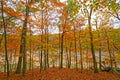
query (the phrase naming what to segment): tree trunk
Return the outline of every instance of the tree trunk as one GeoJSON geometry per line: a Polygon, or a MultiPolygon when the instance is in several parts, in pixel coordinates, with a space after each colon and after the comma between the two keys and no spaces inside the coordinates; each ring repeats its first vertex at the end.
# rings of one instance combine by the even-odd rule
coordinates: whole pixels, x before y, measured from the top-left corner
{"type": "MultiPolygon", "coordinates": [[[[99,44],[99,50],[98,48],[99,52],[99,69],[101,70],[102,65],[101,64],[101,40],[99,44]]],[[[99,40],[100,38],[100,33],[98,28],[97,19],[96,21],[96,26],[98,37],[99,40]]]]}
{"type": "Polygon", "coordinates": [[[16,62],[17,54],[16,56],[17,49],[16,47],[14,54],[14,61],[13,61],[15,66],[14,67],[15,71],[16,69],[16,62]]]}
{"type": "Polygon", "coordinates": [[[3,0],[1,0],[1,5],[2,13],[2,17],[4,30],[4,37],[5,43],[4,41],[5,51],[5,61],[7,64],[7,77],[11,76],[10,75],[9,66],[8,56],[7,47],[7,39],[6,26],[5,22],[3,8],[4,10],[3,0]]]}
{"type": "MultiPolygon", "coordinates": [[[[71,50],[70,48],[69,50],[69,58],[68,56],[69,59],[68,64],[68,68],[72,67],[71,66],[71,50]]],[[[69,45],[71,49],[71,46],[72,48],[72,43],[71,41],[69,45]]]]}
{"type": "Polygon", "coordinates": [[[93,37],[92,33],[91,20],[91,16],[93,8],[91,8],[90,11],[90,13],[88,17],[88,22],[89,28],[90,40],[91,49],[93,61],[94,66],[93,64],[94,68],[94,73],[98,73],[96,60],[95,55],[93,42],[93,37]]]}
{"type": "Polygon", "coordinates": [[[110,48],[110,43],[108,34],[106,30],[104,28],[107,40],[107,47],[110,59],[110,65],[112,72],[113,70],[113,65],[112,56],[110,48]]]}
{"type": "Polygon", "coordinates": [[[49,46],[48,48],[49,41],[48,28],[47,26],[47,45],[46,58],[47,58],[46,63],[48,69],[49,67],[49,46]]]}
{"type": "Polygon", "coordinates": [[[76,30],[74,25],[74,43],[75,55],[75,68],[77,69],[78,68],[77,65],[77,50],[76,46],[77,48],[76,43],[76,30]]]}
{"type": "MultiPolygon", "coordinates": [[[[21,73],[22,60],[23,58],[23,67],[22,72],[23,70],[22,75],[25,76],[26,74],[26,63],[27,65],[26,58],[26,37],[27,29],[27,25],[29,14],[29,9],[27,5],[26,8],[26,13],[25,17],[26,15],[24,22],[22,32],[21,39],[20,50],[20,54],[18,63],[16,73],[21,73]]],[[[31,2],[27,1],[26,0],[26,4],[29,4],[31,2]]]]}
{"type": "Polygon", "coordinates": [[[13,52],[14,51],[10,50],[11,54],[10,52],[10,59],[9,57],[10,61],[10,73],[12,71],[12,67],[13,63],[12,64],[13,60],[12,62],[12,56],[13,52]]]}
{"type": "Polygon", "coordinates": [[[79,31],[79,44],[80,56],[80,60],[81,66],[81,70],[83,70],[83,60],[82,57],[83,59],[82,52],[82,48],[81,41],[80,32],[82,31],[79,31]]]}
{"type": "Polygon", "coordinates": [[[66,66],[68,69],[68,61],[69,63],[68,54],[68,48],[66,46],[66,54],[65,52],[66,56],[66,66]]]}
{"type": "Polygon", "coordinates": [[[59,57],[59,68],[60,66],[61,62],[60,64],[61,60],[61,46],[60,42],[61,44],[60,33],[60,25],[59,28],[59,53],[58,51],[59,57]]]}
{"type": "Polygon", "coordinates": [[[32,54],[31,45],[32,47],[31,38],[32,35],[31,30],[31,25],[30,27],[30,41],[29,42],[30,48],[29,52],[30,50],[29,54],[30,53],[29,66],[29,70],[33,69],[32,68],[31,64],[32,66],[32,54]]]}
{"type": "Polygon", "coordinates": [[[59,60],[61,60],[60,64],[60,68],[63,68],[63,45],[64,41],[63,43],[64,35],[64,33],[62,33],[61,38],[61,57],[60,55],[61,59],[59,60]]]}
{"type": "Polygon", "coordinates": [[[3,39],[4,35],[4,33],[0,36],[2,36],[0,39],[0,46],[1,48],[1,43],[3,39]]]}
{"type": "MultiPolygon", "coordinates": [[[[46,59],[47,61],[46,54],[46,50],[44,50],[44,69],[46,69],[46,59]]],[[[46,48],[46,47],[45,46],[45,48],[46,48]]]]}
{"type": "Polygon", "coordinates": [[[41,50],[40,54],[41,52],[40,60],[41,58],[40,63],[40,72],[42,70],[43,66],[43,60],[42,62],[43,56],[43,49],[42,51],[43,47],[43,44],[42,46],[43,40],[43,31],[42,29],[41,41],[41,50]]]}

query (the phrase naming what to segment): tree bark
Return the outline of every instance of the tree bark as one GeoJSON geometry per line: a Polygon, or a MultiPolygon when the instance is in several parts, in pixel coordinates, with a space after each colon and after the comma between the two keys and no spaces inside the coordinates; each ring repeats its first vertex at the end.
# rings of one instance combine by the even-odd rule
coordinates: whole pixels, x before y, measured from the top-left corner
{"type": "Polygon", "coordinates": [[[5,51],[5,61],[7,65],[7,77],[11,76],[10,75],[9,66],[8,56],[7,47],[7,38],[6,25],[4,17],[4,15],[3,8],[4,10],[3,0],[1,0],[1,4],[2,14],[2,18],[4,30],[4,37],[5,43],[4,41],[5,51]]]}
{"type": "Polygon", "coordinates": [[[61,59],[59,60],[61,60],[60,64],[60,68],[63,68],[63,45],[64,33],[62,33],[61,38],[61,56],[60,54],[61,59]]]}
{"type": "MultiPolygon", "coordinates": [[[[98,51],[99,49],[99,69],[101,70],[102,65],[101,64],[101,42],[100,40],[98,51]]],[[[96,21],[96,26],[98,37],[99,40],[100,38],[100,32],[99,32],[97,20],[96,21]]]]}
{"type": "Polygon", "coordinates": [[[26,0],[26,12],[25,18],[23,26],[21,38],[20,49],[20,54],[18,63],[16,73],[19,73],[17,74],[21,73],[22,60],[23,58],[23,64],[22,75],[25,76],[26,74],[26,64],[27,66],[26,57],[26,37],[27,29],[27,25],[29,14],[29,7],[27,5],[28,4],[31,2],[26,0]]]}
{"type": "Polygon", "coordinates": [[[74,43],[75,55],[75,68],[77,69],[78,68],[77,63],[77,49],[76,46],[77,48],[76,44],[77,40],[76,42],[76,30],[74,25],[74,43]]]}
{"type": "Polygon", "coordinates": [[[110,43],[108,34],[106,30],[104,28],[107,40],[107,47],[110,59],[110,65],[112,72],[113,70],[113,65],[112,56],[110,48],[110,43]]]}
{"type": "Polygon", "coordinates": [[[82,51],[82,47],[80,34],[81,31],[79,31],[79,44],[80,56],[80,60],[81,66],[81,70],[83,70],[83,60],[82,51]]]}
{"type": "Polygon", "coordinates": [[[91,21],[91,17],[93,8],[91,8],[90,11],[88,18],[89,31],[90,37],[90,41],[91,49],[93,61],[94,66],[93,64],[94,68],[94,73],[98,73],[96,60],[95,55],[94,49],[93,38],[92,32],[91,21]]]}
{"type": "MultiPolygon", "coordinates": [[[[69,58],[68,63],[68,68],[72,67],[71,66],[71,49],[70,49],[69,50],[69,55],[68,60],[69,58]]],[[[70,42],[70,45],[69,43],[70,48],[72,47],[72,42],[70,42]]]]}

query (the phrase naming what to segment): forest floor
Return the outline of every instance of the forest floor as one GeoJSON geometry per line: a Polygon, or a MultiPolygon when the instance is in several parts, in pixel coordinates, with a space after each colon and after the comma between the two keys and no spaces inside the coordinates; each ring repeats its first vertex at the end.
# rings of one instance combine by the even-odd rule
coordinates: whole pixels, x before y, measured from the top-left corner
{"type": "Polygon", "coordinates": [[[39,69],[29,70],[28,69],[26,77],[22,77],[22,75],[20,74],[16,74],[13,72],[12,71],[9,78],[6,77],[6,73],[2,72],[0,72],[0,80],[120,80],[120,78],[116,73],[106,72],[101,72],[94,74],[95,73],[91,70],[82,70],[82,73],[80,69],[76,70],[77,69],[69,69],[65,68],[61,69],[57,68],[48,68],[50,69],[42,70],[41,73],[39,69]]]}

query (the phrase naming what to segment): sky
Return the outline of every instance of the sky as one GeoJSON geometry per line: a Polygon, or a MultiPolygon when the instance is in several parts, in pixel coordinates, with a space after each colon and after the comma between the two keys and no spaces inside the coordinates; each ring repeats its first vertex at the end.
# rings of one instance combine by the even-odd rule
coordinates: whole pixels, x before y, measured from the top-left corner
{"type": "Polygon", "coordinates": [[[60,0],[61,2],[65,2],[67,0],[60,0]]]}
{"type": "MultiPolygon", "coordinates": [[[[119,28],[120,24],[119,22],[120,22],[119,20],[115,19],[113,26],[116,28],[119,28]]],[[[12,0],[8,0],[8,3],[6,4],[11,5],[13,6],[9,6],[14,9],[15,5],[13,5],[10,1],[12,0]]],[[[66,0],[59,0],[62,2],[68,1],[66,0]]],[[[20,0],[15,0],[18,1],[20,0]]],[[[119,1],[120,1],[120,0],[116,0],[119,1]]]]}

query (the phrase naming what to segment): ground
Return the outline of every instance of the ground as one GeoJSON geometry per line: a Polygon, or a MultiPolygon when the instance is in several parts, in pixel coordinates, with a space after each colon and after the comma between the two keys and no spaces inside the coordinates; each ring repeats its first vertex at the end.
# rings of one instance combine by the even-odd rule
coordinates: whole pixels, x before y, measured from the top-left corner
{"type": "Polygon", "coordinates": [[[42,70],[41,73],[39,69],[29,70],[28,69],[26,77],[22,77],[22,75],[20,74],[16,74],[13,72],[11,72],[11,77],[7,78],[6,75],[6,73],[2,72],[0,72],[0,80],[120,80],[120,78],[116,73],[106,72],[101,72],[94,74],[95,73],[91,70],[82,70],[82,73],[80,69],[76,70],[77,69],[69,69],[65,68],[61,69],[57,68],[48,68],[50,69],[42,70]]]}

